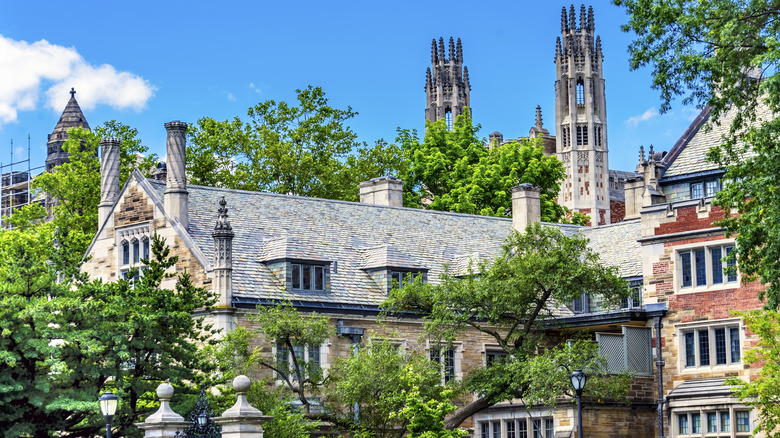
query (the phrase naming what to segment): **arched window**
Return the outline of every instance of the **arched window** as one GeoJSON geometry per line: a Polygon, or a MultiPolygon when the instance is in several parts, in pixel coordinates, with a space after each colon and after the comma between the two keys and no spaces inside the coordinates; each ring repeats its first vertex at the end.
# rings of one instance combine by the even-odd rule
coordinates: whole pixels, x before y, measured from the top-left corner
{"type": "Polygon", "coordinates": [[[134,263],[138,263],[140,259],[140,252],[139,243],[138,239],[134,238],[132,241],[133,262],[134,263]]]}
{"type": "Polygon", "coordinates": [[[148,260],[150,257],[150,245],[148,237],[144,236],[142,239],[142,258],[148,260]]]}
{"type": "Polygon", "coordinates": [[[577,106],[584,106],[585,104],[584,82],[581,79],[577,81],[576,88],[576,102],[577,106]]]}
{"type": "Polygon", "coordinates": [[[447,125],[447,129],[451,131],[453,130],[453,119],[452,110],[448,107],[445,111],[445,120],[447,125]]]}
{"type": "Polygon", "coordinates": [[[124,239],[121,243],[122,253],[122,265],[126,265],[130,263],[130,248],[129,243],[125,240],[124,239]]]}

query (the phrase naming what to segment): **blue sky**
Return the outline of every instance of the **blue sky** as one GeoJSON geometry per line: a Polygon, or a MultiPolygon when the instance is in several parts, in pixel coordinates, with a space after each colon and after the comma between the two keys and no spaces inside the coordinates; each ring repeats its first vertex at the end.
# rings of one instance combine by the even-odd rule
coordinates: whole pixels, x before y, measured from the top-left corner
{"type": "MultiPolygon", "coordinates": [[[[370,143],[379,138],[394,140],[396,127],[424,129],[425,94],[423,89],[432,38],[461,38],[472,85],[471,102],[475,121],[482,124],[481,136],[498,129],[507,139],[526,135],[534,122],[535,106],[541,104],[546,128],[554,132],[555,37],[560,34],[560,8],[571,3],[512,1],[412,1],[378,2],[356,1],[314,1],[278,2],[258,1],[188,2],[156,1],[111,2],[106,0],[67,2],[4,2],[0,22],[0,162],[10,163],[12,138],[17,159],[27,154],[27,134],[31,136],[33,166],[44,164],[46,136],[53,129],[73,87],[91,127],[112,118],[137,128],[144,143],[160,156],[164,155],[165,121],[180,120],[193,123],[203,116],[223,119],[246,116],[246,109],[264,99],[293,101],[296,87],[322,86],[334,107],[351,107],[360,114],[349,123],[362,140],[370,143]]],[[[603,43],[611,169],[632,170],[638,161],[638,146],[654,144],[657,150],[669,150],[698,111],[676,105],[670,113],[658,116],[659,94],[651,88],[649,70],[629,72],[627,48],[631,38],[618,28],[628,20],[623,10],[604,0],[594,1],[596,29],[603,43]]]]}

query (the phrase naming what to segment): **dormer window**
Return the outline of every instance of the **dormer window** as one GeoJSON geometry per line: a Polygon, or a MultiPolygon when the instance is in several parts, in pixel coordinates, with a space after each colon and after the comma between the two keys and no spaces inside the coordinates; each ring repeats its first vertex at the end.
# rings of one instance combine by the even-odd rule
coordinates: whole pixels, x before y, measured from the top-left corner
{"type": "Polygon", "coordinates": [[[399,271],[391,270],[389,276],[391,280],[391,288],[395,288],[402,289],[405,285],[410,283],[414,281],[418,277],[423,276],[423,282],[425,279],[422,272],[416,271],[399,271]]]}
{"type": "Polygon", "coordinates": [[[325,275],[327,267],[322,265],[317,265],[298,263],[291,263],[291,275],[292,289],[299,291],[324,291],[326,282],[325,275]]]}

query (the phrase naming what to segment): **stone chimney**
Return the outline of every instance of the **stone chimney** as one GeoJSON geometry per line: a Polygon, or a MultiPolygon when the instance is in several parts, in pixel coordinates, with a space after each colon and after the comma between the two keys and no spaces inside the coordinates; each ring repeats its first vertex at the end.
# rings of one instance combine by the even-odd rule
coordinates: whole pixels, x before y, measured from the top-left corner
{"type": "Polygon", "coordinates": [[[224,335],[233,328],[232,319],[232,243],[235,234],[228,220],[226,202],[224,196],[219,200],[218,217],[212,236],[214,240],[214,276],[213,289],[218,297],[217,305],[213,311],[215,315],[215,328],[221,329],[220,336],[224,335]]]}
{"type": "Polygon", "coordinates": [[[360,202],[365,203],[379,205],[399,207],[403,207],[403,193],[402,189],[403,183],[401,179],[389,176],[372,179],[359,184],[360,192],[360,202]]]}
{"type": "Polygon", "coordinates": [[[99,142],[101,149],[101,199],[98,208],[98,228],[102,226],[111,213],[113,205],[117,200],[119,193],[119,174],[120,170],[119,161],[121,140],[114,138],[101,138],[99,142]]]}
{"type": "Polygon", "coordinates": [[[179,221],[186,230],[188,227],[188,192],[186,186],[185,149],[185,139],[187,123],[179,121],[173,121],[165,124],[167,132],[167,153],[166,166],[167,170],[166,187],[164,194],[164,207],[168,215],[172,218],[179,221]]]}
{"type": "Polygon", "coordinates": [[[541,203],[540,196],[541,188],[528,184],[522,184],[512,189],[512,210],[513,228],[519,232],[524,233],[528,224],[541,221],[541,203]]]}

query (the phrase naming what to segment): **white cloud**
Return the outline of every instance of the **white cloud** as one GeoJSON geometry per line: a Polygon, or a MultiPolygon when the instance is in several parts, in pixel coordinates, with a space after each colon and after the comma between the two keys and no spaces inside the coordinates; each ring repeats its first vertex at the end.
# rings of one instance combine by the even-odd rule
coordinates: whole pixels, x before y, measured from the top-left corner
{"type": "Polygon", "coordinates": [[[262,94],[262,91],[257,87],[256,87],[254,83],[250,83],[248,87],[257,93],[260,94],[262,94]]]}
{"type": "Polygon", "coordinates": [[[651,107],[642,114],[628,118],[625,122],[625,124],[630,125],[636,127],[641,123],[652,119],[659,115],[657,110],[655,107],[651,107]]]}
{"type": "Polygon", "coordinates": [[[88,63],[75,49],[56,45],[43,40],[32,43],[10,39],[0,35],[0,118],[0,125],[16,121],[19,111],[27,111],[36,109],[41,95],[45,95],[45,106],[56,111],[61,111],[71,87],[75,88],[80,106],[84,109],[91,109],[100,104],[105,104],[117,109],[132,109],[138,111],[144,108],[156,89],[145,79],[129,72],[118,71],[109,64],[95,65],[88,63]]]}
{"type": "Polygon", "coordinates": [[[236,101],[236,97],[231,93],[227,93],[227,99],[230,101],[236,101]]]}

